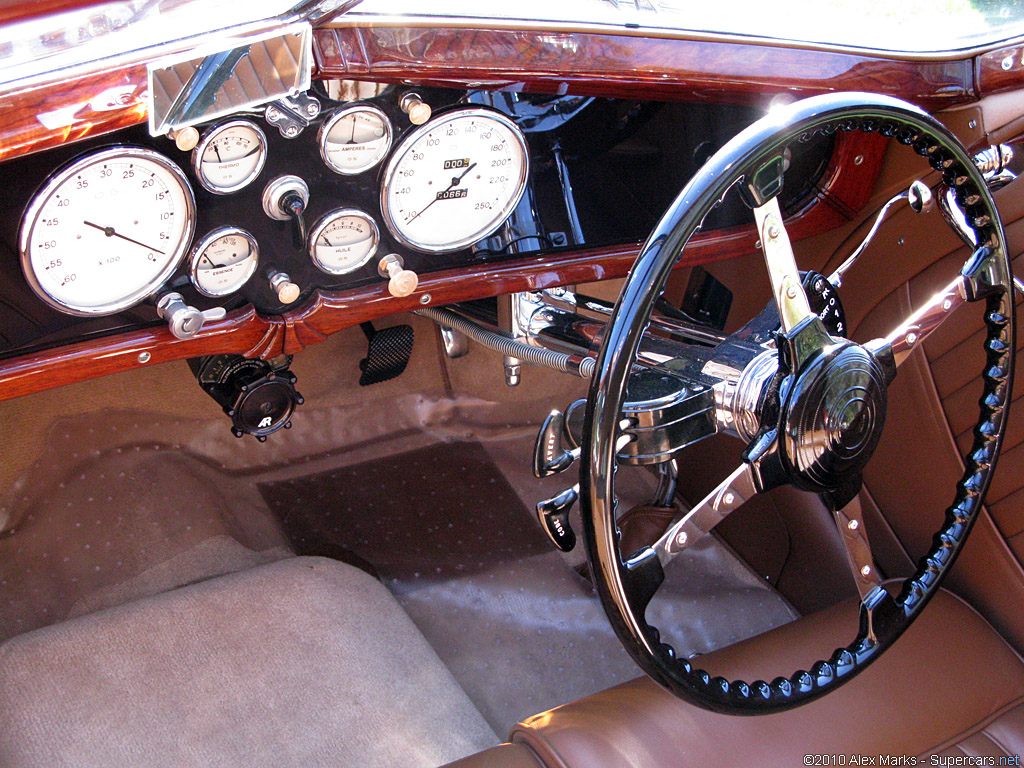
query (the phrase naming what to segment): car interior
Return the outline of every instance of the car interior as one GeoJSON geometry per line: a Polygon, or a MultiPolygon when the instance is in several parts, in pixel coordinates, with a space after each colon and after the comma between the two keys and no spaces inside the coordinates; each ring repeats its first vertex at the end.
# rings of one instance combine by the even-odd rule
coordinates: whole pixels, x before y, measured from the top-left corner
{"type": "Polygon", "coordinates": [[[741,3],[690,10],[666,0],[581,0],[556,9],[534,2],[487,9],[458,2],[223,0],[46,0],[0,4],[0,694],[0,766],[666,768],[674,766],[1019,765],[1024,745],[1024,445],[1016,322],[1024,232],[1024,6],[973,0],[948,6],[781,8],[783,20],[741,3]]]}

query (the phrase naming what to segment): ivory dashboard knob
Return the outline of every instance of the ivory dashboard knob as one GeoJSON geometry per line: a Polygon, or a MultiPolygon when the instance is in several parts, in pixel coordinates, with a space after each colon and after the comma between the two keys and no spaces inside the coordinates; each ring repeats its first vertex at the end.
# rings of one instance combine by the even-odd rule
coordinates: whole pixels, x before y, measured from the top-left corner
{"type": "Polygon", "coordinates": [[[270,283],[277,296],[279,301],[284,304],[288,304],[292,303],[299,297],[301,290],[299,286],[290,280],[289,276],[285,273],[281,272],[274,272],[270,277],[270,283]]]}
{"type": "Polygon", "coordinates": [[[392,296],[399,298],[406,297],[412,294],[418,286],[418,275],[412,270],[404,269],[404,264],[400,256],[396,254],[389,254],[380,261],[378,269],[382,276],[389,278],[388,289],[392,296]]]}
{"type": "Polygon", "coordinates": [[[414,93],[407,93],[402,98],[400,102],[400,107],[408,116],[412,124],[417,125],[421,125],[425,123],[430,119],[432,112],[430,105],[423,101],[419,95],[414,93]]]}

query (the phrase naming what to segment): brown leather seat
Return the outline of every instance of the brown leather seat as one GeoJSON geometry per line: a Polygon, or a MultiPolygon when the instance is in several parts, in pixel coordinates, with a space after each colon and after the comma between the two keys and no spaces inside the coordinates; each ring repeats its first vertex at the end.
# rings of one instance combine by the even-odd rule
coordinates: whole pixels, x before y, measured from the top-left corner
{"type": "MultiPolygon", "coordinates": [[[[884,765],[879,756],[918,758],[917,764],[931,765],[930,755],[1013,756],[1024,753],[1024,662],[971,607],[947,592],[940,592],[903,638],[860,677],[827,697],[787,713],[749,718],[718,715],[681,702],[644,677],[535,716],[518,725],[512,732],[512,744],[458,762],[459,768],[528,768],[533,757],[549,768],[669,768],[677,766],[800,766],[807,755],[865,755],[884,765]]],[[[703,668],[749,680],[803,668],[853,638],[856,605],[846,603],[702,658],[703,668]]]]}

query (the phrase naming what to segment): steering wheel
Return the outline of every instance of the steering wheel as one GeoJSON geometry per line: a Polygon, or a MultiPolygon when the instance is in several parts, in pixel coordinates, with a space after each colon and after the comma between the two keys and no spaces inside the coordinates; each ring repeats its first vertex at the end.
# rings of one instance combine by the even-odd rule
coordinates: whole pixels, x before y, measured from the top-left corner
{"type": "Polygon", "coordinates": [[[580,474],[584,537],[597,591],[616,634],[637,663],[664,688],[695,705],[722,713],[747,715],[776,712],[811,701],[849,681],[890,647],[928,603],[954,562],[983,504],[1004,435],[1014,367],[1015,329],[1012,275],[999,213],[982,176],[957,138],[928,114],[898,99],[863,93],[840,93],[805,99],[762,118],[723,146],[682,190],[649,237],[630,272],[603,339],[585,413],[580,474]],[[715,418],[748,442],[738,468],[653,544],[635,553],[620,552],[615,507],[615,469],[625,447],[651,428],[622,411],[639,374],[638,355],[656,303],[686,243],[714,207],[735,185],[754,214],[774,296],[773,330],[750,359],[750,329],[733,335],[709,353],[712,359],[733,359],[737,350],[749,350],[742,370],[715,382],[715,418]],[[645,609],[664,578],[663,566],[751,496],[785,484],[819,494],[838,524],[861,599],[859,631],[849,644],[791,676],[748,682],[715,677],[679,655],[645,619],[645,609]],[[829,332],[809,306],[778,205],[790,144],[833,131],[868,131],[894,138],[928,160],[964,212],[975,251],[947,287],[884,338],[861,345],[829,332]],[[927,554],[895,595],[883,588],[877,577],[856,498],[861,486],[861,472],[878,443],[887,408],[886,390],[901,363],[963,302],[985,301],[985,365],[981,373],[984,384],[972,448],[964,458],[965,471],[927,554]]]}

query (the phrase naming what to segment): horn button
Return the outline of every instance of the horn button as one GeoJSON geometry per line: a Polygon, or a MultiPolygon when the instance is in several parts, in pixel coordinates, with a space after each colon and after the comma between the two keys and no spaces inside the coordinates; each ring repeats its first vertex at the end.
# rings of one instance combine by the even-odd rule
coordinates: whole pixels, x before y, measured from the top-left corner
{"type": "Polygon", "coordinates": [[[885,421],[887,402],[886,378],[879,363],[870,351],[856,344],[844,342],[826,348],[807,360],[793,380],[783,402],[782,415],[783,436],[781,447],[788,473],[798,486],[813,490],[829,490],[838,487],[845,479],[859,474],[875,450],[885,421]]]}

